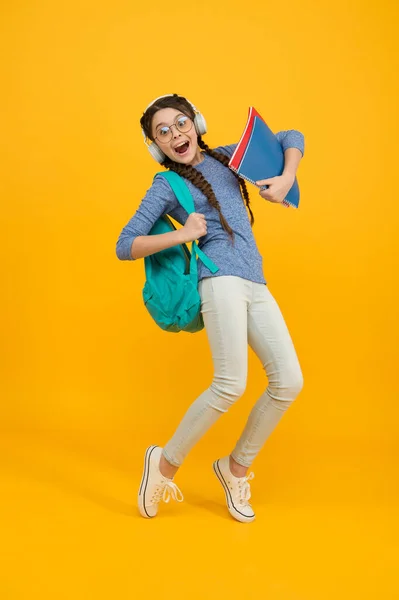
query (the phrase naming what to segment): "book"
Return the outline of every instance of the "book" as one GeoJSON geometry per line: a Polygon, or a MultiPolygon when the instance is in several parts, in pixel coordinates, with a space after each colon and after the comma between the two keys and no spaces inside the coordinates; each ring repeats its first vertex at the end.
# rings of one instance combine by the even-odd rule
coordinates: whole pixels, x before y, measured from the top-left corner
{"type": "MultiPolygon", "coordinates": [[[[246,125],[240,140],[229,162],[229,167],[244,179],[255,185],[255,182],[264,179],[275,177],[281,175],[284,169],[284,153],[280,143],[275,135],[268,126],[264,120],[254,107],[250,107],[246,125]]],[[[287,207],[291,207],[298,208],[300,196],[299,188],[297,179],[296,177],[294,183],[282,204],[287,207]]],[[[269,186],[256,186],[260,189],[264,189],[269,186]]]]}

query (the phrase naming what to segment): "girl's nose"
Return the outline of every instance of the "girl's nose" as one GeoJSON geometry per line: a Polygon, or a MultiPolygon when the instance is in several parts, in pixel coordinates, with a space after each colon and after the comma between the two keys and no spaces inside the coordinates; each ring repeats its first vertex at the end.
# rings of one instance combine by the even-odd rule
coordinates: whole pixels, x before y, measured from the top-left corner
{"type": "Polygon", "coordinates": [[[172,131],[173,133],[173,138],[176,138],[180,136],[181,134],[177,128],[178,127],[173,127],[172,131]]]}

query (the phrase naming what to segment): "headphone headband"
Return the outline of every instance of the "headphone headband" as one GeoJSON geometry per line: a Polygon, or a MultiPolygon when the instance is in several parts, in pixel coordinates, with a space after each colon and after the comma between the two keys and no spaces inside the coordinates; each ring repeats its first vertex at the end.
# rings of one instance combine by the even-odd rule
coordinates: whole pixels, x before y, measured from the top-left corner
{"type": "MultiPolygon", "coordinates": [[[[176,94],[168,94],[157,97],[155,100],[154,100],[145,108],[144,113],[154,104],[159,100],[163,98],[176,96],[174,95],[176,94]]],[[[196,113],[199,112],[193,104],[186,98],[185,99],[191,106],[196,113]]]]}

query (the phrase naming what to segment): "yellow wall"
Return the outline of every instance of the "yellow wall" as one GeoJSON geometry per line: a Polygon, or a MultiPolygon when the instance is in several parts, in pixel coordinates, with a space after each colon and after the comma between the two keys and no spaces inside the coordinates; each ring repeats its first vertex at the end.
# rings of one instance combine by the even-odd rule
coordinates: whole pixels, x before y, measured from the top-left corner
{"type": "MultiPolygon", "coordinates": [[[[114,249],[120,230],[133,214],[158,167],[143,146],[139,124],[142,109],[156,96],[175,91],[187,96],[203,111],[208,123],[207,143],[211,146],[238,141],[251,104],[258,109],[274,131],[295,128],[305,133],[306,153],[298,172],[302,195],[300,210],[288,210],[261,200],[252,186],[250,191],[256,219],[255,235],[264,259],[266,277],[289,325],[304,372],[305,389],[282,423],[275,443],[289,452],[290,444],[319,438],[378,443],[395,440],[398,409],[397,233],[398,229],[397,152],[397,6],[387,0],[368,6],[360,2],[255,2],[245,8],[239,1],[177,4],[154,2],[135,7],[127,0],[70,2],[21,2],[2,7],[0,39],[4,88],[0,100],[4,122],[1,135],[2,267],[1,321],[4,340],[1,359],[2,422],[5,428],[126,431],[146,442],[164,444],[189,404],[212,380],[212,364],[205,334],[165,334],[154,325],[141,303],[144,263],[119,262],[114,249]]],[[[249,385],[245,397],[200,444],[212,444],[224,436],[234,442],[250,408],[267,383],[260,365],[251,352],[249,385]]]]}

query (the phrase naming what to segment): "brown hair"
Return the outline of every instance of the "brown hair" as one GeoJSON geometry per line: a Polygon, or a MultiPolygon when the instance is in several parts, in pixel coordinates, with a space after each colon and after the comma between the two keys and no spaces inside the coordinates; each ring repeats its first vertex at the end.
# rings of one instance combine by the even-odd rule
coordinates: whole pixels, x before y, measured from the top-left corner
{"type": "MultiPolygon", "coordinates": [[[[224,217],[221,210],[220,205],[210,184],[199,171],[190,165],[186,165],[173,161],[166,156],[162,164],[164,167],[177,173],[188,180],[206,196],[210,204],[218,211],[220,222],[224,230],[234,239],[234,234],[228,223],[224,217]]],[[[141,126],[145,134],[150,140],[154,141],[151,129],[152,119],[157,111],[164,108],[173,108],[180,111],[194,121],[195,113],[191,105],[184,97],[174,94],[174,95],[160,99],[150,106],[143,115],[140,120],[141,126]]],[[[198,134],[198,146],[210,156],[228,167],[229,159],[226,155],[209,148],[198,134]]],[[[241,192],[251,217],[251,225],[254,225],[254,217],[250,205],[250,200],[245,181],[232,171],[237,178],[241,188],[241,192]]]]}

